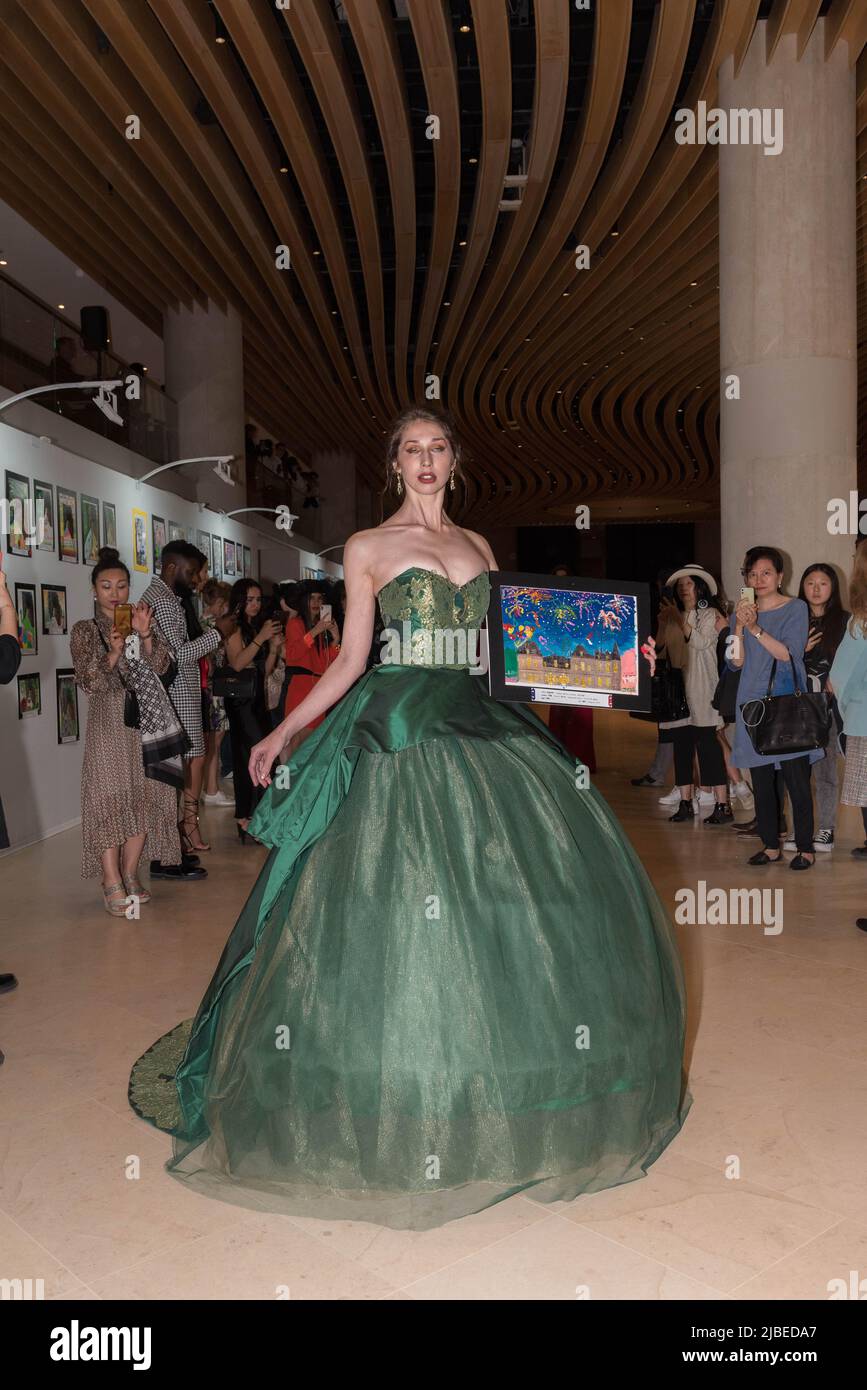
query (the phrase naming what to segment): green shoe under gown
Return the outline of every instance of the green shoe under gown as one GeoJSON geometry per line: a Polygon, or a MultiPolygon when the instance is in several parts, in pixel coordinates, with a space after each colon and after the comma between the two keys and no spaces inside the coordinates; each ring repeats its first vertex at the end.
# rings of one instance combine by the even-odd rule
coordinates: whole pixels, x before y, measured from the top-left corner
{"type": "Polygon", "coordinates": [[[300,748],[291,762],[291,787],[268,789],[249,828],[271,850],[195,1016],[160,1039],[133,1066],[129,1095],[135,1112],[175,1137],[169,1172],[195,1190],[258,1209],[424,1230],[522,1192],[545,1203],[639,1179],[678,1132],[690,1103],[682,1082],[685,1007],[682,968],[670,923],[618,822],[595,788],[577,789],[574,760],[531,712],[494,701],[467,662],[432,660],[467,653],[430,640],[439,631],[476,633],[491,596],[487,573],[461,586],[430,570],[411,568],[393,580],[378,595],[384,623],[407,638],[411,657],[367,671],[300,748]]]}

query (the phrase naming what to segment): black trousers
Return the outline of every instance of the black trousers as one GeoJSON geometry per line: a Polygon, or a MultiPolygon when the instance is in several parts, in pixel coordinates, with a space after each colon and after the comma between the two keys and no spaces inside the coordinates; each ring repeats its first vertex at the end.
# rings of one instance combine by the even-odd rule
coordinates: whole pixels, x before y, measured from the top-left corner
{"type": "Polygon", "coordinates": [[[236,819],[249,819],[264,792],[263,787],[254,787],[248,773],[248,763],[252,748],[272,731],[267,709],[259,700],[242,700],[229,697],[224,700],[229,726],[232,755],[236,819]]]}
{"type": "Polygon", "coordinates": [[[713,786],[725,785],[727,780],[723,752],[716,735],[716,728],[709,726],[690,725],[674,727],[671,731],[674,748],[675,782],[680,786],[693,784],[693,755],[697,750],[702,785],[713,786]]]}
{"type": "MultiPolygon", "coordinates": [[[[783,760],[780,765],[780,772],[791,801],[794,826],[794,838],[798,851],[811,853],[813,849],[814,822],[809,757],[805,754],[795,758],[783,760]]],[[[775,780],[776,775],[773,763],[750,768],[756,812],[757,826],[763,845],[774,849],[779,843],[779,825],[780,807],[775,780]]]]}

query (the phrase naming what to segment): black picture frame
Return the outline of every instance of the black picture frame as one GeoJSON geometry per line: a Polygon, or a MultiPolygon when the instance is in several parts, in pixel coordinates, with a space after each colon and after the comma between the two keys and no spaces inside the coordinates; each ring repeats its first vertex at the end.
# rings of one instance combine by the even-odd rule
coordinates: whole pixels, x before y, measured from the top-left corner
{"type": "Polygon", "coordinates": [[[58,744],[66,744],[78,742],[80,738],[80,722],[78,702],[78,695],[74,669],[70,668],[56,669],[56,712],[57,740],[58,744]],[[71,700],[74,712],[74,734],[64,731],[63,715],[64,711],[64,695],[68,706],[71,695],[71,700]]]}
{"type": "Polygon", "coordinates": [[[575,707],[624,709],[634,713],[651,711],[651,680],[649,666],[639,650],[650,631],[650,585],[606,578],[567,577],[495,571],[490,574],[491,599],[488,611],[489,684],[492,697],[507,702],[552,704],[575,707]],[[546,644],[551,642],[550,605],[555,602],[563,613],[554,632],[563,633],[554,650],[533,642],[533,632],[546,628],[546,644]],[[621,652],[616,623],[629,623],[629,645],[621,652]],[[526,628],[529,635],[517,644],[508,629],[526,628]],[[515,604],[527,604],[527,623],[515,623],[524,613],[514,613],[515,604]],[[535,683],[527,666],[539,664],[540,679],[535,683]],[[533,614],[546,613],[546,622],[533,627],[533,614]],[[635,639],[631,638],[633,615],[635,619],[635,639]],[[515,668],[526,678],[515,680],[515,668]],[[527,659],[522,668],[519,654],[527,659]],[[513,591],[528,591],[516,597],[513,591]],[[625,679],[630,688],[620,688],[625,679]]]}

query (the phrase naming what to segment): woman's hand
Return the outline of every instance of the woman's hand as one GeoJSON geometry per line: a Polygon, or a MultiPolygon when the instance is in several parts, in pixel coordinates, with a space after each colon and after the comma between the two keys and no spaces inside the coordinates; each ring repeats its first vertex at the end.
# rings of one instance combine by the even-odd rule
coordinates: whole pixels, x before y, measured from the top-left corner
{"type": "Polygon", "coordinates": [[[263,645],[266,641],[271,642],[282,633],[282,627],[278,622],[272,619],[266,619],[262,624],[257,633],[255,638],[263,645]]]}
{"type": "Polygon", "coordinates": [[[145,639],[150,635],[153,612],[153,608],[142,600],[133,607],[131,623],[132,629],[145,639]]]}
{"type": "Polygon", "coordinates": [[[116,657],[120,657],[123,653],[125,641],[125,634],[113,626],[110,633],[110,653],[116,657]]]}
{"type": "Polygon", "coordinates": [[[287,739],[278,726],[277,730],[255,745],[252,749],[248,764],[248,772],[253,785],[267,787],[271,782],[271,768],[273,763],[280,755],[287,739]]]}
{"type": "Polygon", "coordinates": [[[654,637],[648,637],[647,641],[641,648],[641,652],[649,664],[651,677],[655,676],[656,664],[656,646],[654,637]]]}
{"type": "Polygon", "coordinates": [[[809,632],[808,639],[804,649],[806,654],[813,650],[822,640],[823,632],[819,629],[811,628],[809,632]]]}
{"type": "Polygon", "coordinates": [[[826,693],[832,696],[834,696],[836,692],[835,692],[830,679],[827,679],[825,687],[826,693]]]}
{"type": "Polygon", "coordinates": [[[674,602],[667,598],[663,598],[660,604],[658,616],[658,625],[673,624],[681,625],[682,621],[681,613],[674,602]]]}
{"type": "Polygon", "coordinates": [[[327,630],[335,643],[340,641],[340,635],[338,625],[333,619],[327,626],[327,630]]]}
{"type": "Polygon", "coordinates": [[[755,604],[751,603],[748,600],[742,599],[737,602],[735,611],[737,622],[744,628],[748,629],[757,622],[757,608],[755,604]]]}
{"type": "Polygon", "coordinates": [[[309,631],[309,635],[312,637],[318,636],[328,628],[329,623],[322,619],[320,619],[309,631]]]}

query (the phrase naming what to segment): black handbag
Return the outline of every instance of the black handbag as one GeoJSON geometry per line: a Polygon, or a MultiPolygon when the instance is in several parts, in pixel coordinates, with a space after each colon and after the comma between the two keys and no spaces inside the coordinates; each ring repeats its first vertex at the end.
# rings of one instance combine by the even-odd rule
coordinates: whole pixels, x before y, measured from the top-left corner
{"type": "Polygon", "coordinates": [[[690,713],[686,696],[682,671],[672,666],[666,658],[657,659],[656,671],[651,681],[651,711],[655,719],[662,724],[689,718],[690,713]]]}
{"type": "Polygon", "coordinates": [[[776,658],[772,663],[768,687],[765,697],[744,702],[740,707],[744,723],[755,751],[762,756],[803,753],[826,747],[831,729],[831,711],[825,692],[812,692],[799,689],[794,663],[790,655],[789,661],[792,669],[794,693],[774,696],[772,692],[777,666],[776,658]]]}
{"type": "Polygon", "coordinates": [[[256,666],[249,666],[237,672],[232,667],[225,665],[216,669],[213,676],[212,692],[215,697],[226,699],[238,699],[251,700],[256,696],[258,685],[256,666]]]}
{"type": "MultiPolygon", "coordinates": [[[[136,692],[128,686],[118,671],[119,678],[124,688],[124,711],[123,720],[126,727],[133,729],[140,729],[141,725],[140,718],[140,711],[136,692]]],[[[95,619],[94,624],[99,636],[106,651],[111,651],[95,619]]]]}
{"type": "Polygon", "coordinates": [[[737,696],[740,680],[740,670],[724,669],[721,674],[711,702],[712,706],[721,716],[726,724],[734,723],[736,719],[737,696]]]}

